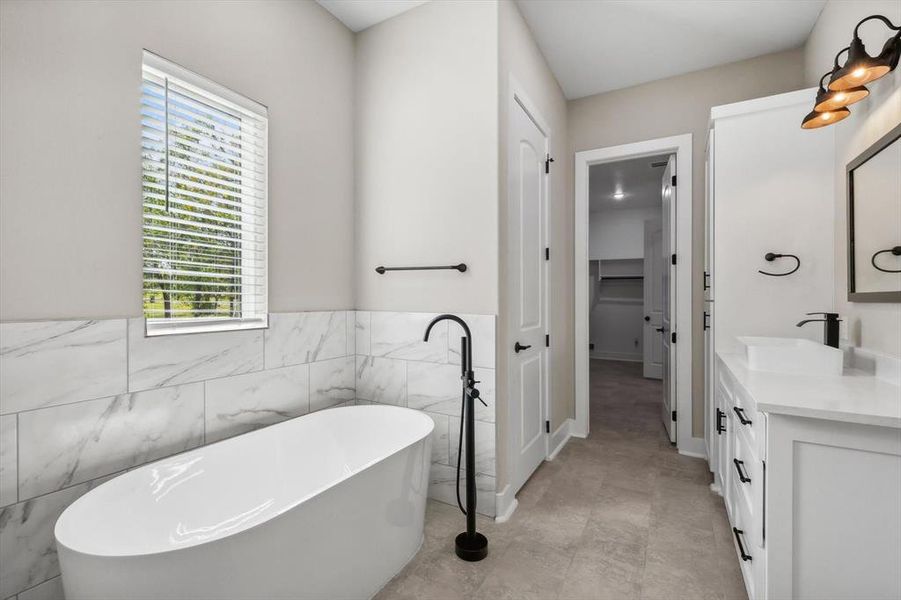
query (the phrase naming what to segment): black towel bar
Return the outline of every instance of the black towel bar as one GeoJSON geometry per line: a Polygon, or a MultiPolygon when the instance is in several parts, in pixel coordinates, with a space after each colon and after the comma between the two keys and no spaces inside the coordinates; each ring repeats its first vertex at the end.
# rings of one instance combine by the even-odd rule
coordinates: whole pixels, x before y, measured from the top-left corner
{"type": "Polygon", "coordinates": [[[430,270],[456,270],[462,273],[467,271],[467,266],[464,262],[456,265],[438,266],[401,267],[389,267],[379,266],[374,269],[378,274],[383,274],[388,271],[407,271],[430,270]]]}

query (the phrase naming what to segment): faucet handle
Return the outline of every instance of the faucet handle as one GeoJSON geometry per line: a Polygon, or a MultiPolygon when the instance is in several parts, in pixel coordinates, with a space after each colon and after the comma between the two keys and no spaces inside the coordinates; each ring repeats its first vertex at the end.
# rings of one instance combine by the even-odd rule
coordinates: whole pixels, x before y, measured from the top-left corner
{"type": "Polygon", "coordinates": [[[805,314],[809,316],[814,315],[822,315],[828,320],[838,320],[839,315],[838,313],[824,312],[809,312],[805,314]]]}

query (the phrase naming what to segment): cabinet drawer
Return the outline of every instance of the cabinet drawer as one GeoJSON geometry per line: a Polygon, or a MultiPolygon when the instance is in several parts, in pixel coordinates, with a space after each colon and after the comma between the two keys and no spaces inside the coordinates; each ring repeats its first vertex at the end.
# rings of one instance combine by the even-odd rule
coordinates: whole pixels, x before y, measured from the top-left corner
{"type": "Polygon", "coordinates": [[[758,529],[758,518],[761,511],[757,499],[761,497],[759,490],[762,485],[760,463],[749,449],[746,442],[739,435],[735,437],[735,444],[729,466],[731,470],[730,479],[732,489],[729,497],[733,505],[733,513],[744,513],[749,520],[745,524],[749,535],[759,546],[760,542],[755,533],[758,529]]]}
{"type": "Polygon", "coordinates": [[[760,434],[763,422],[762,415],[756,411],[756,403],[751,402],[743,393],[733,393],[733,405],[731,409],[734,417],[735,427],[736,433],[743,432],[747,437],[751,443],[751,448],[756,450],[758,442],[762,438],[760,434]]]}
{"type": "Polygon", "coordinates": [[[752,527],[750,516],[740,508],[732,513],[732,539],[741,569],[741,574],[748,592],[748,598],[752,600],[757,597],[756,574],[757,563],[762,561],[763,557],[758,554],[750,536],[752,527]]]}

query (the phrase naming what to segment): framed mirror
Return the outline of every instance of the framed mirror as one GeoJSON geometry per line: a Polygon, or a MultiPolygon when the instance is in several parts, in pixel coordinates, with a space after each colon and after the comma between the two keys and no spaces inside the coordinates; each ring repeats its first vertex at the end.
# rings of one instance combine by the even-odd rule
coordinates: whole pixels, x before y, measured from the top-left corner
{"type": "Polygon", "coordinates": [[[847,165],[848,280],[848,300],[852,302],[901,302],[901,125],[900,124],[847,165]]]}

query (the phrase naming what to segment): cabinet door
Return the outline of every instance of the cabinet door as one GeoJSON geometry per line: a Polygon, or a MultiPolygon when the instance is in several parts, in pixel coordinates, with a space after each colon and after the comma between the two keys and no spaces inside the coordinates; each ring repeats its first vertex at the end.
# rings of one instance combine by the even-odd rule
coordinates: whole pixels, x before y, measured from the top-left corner
{"type": "Polygon", "coordinates": [[[714,218],[715,206],[714,196],[715,159],[714,137],[716,132],[711,128],[708,134],[705,181],[705,265],[703,287],[705,302],[712,302],[715,298],[715,290],[713,277],[714,271],[714,228],[715,222],[714,218]]]}
{"type": "Polygon", "coordinates": [[[730,437],[734,435],[735,425],[731,410],[732,402],[728,390],[719,382],[716,386],[716,393],[719,400],[720,417],[723,431],[719,436],[717,447],[718,451],[717,470],[721,490],[728,513],[732,514],[731,500],[732,496],[731,487],[731,465],[732,453],[730,437]]]}

